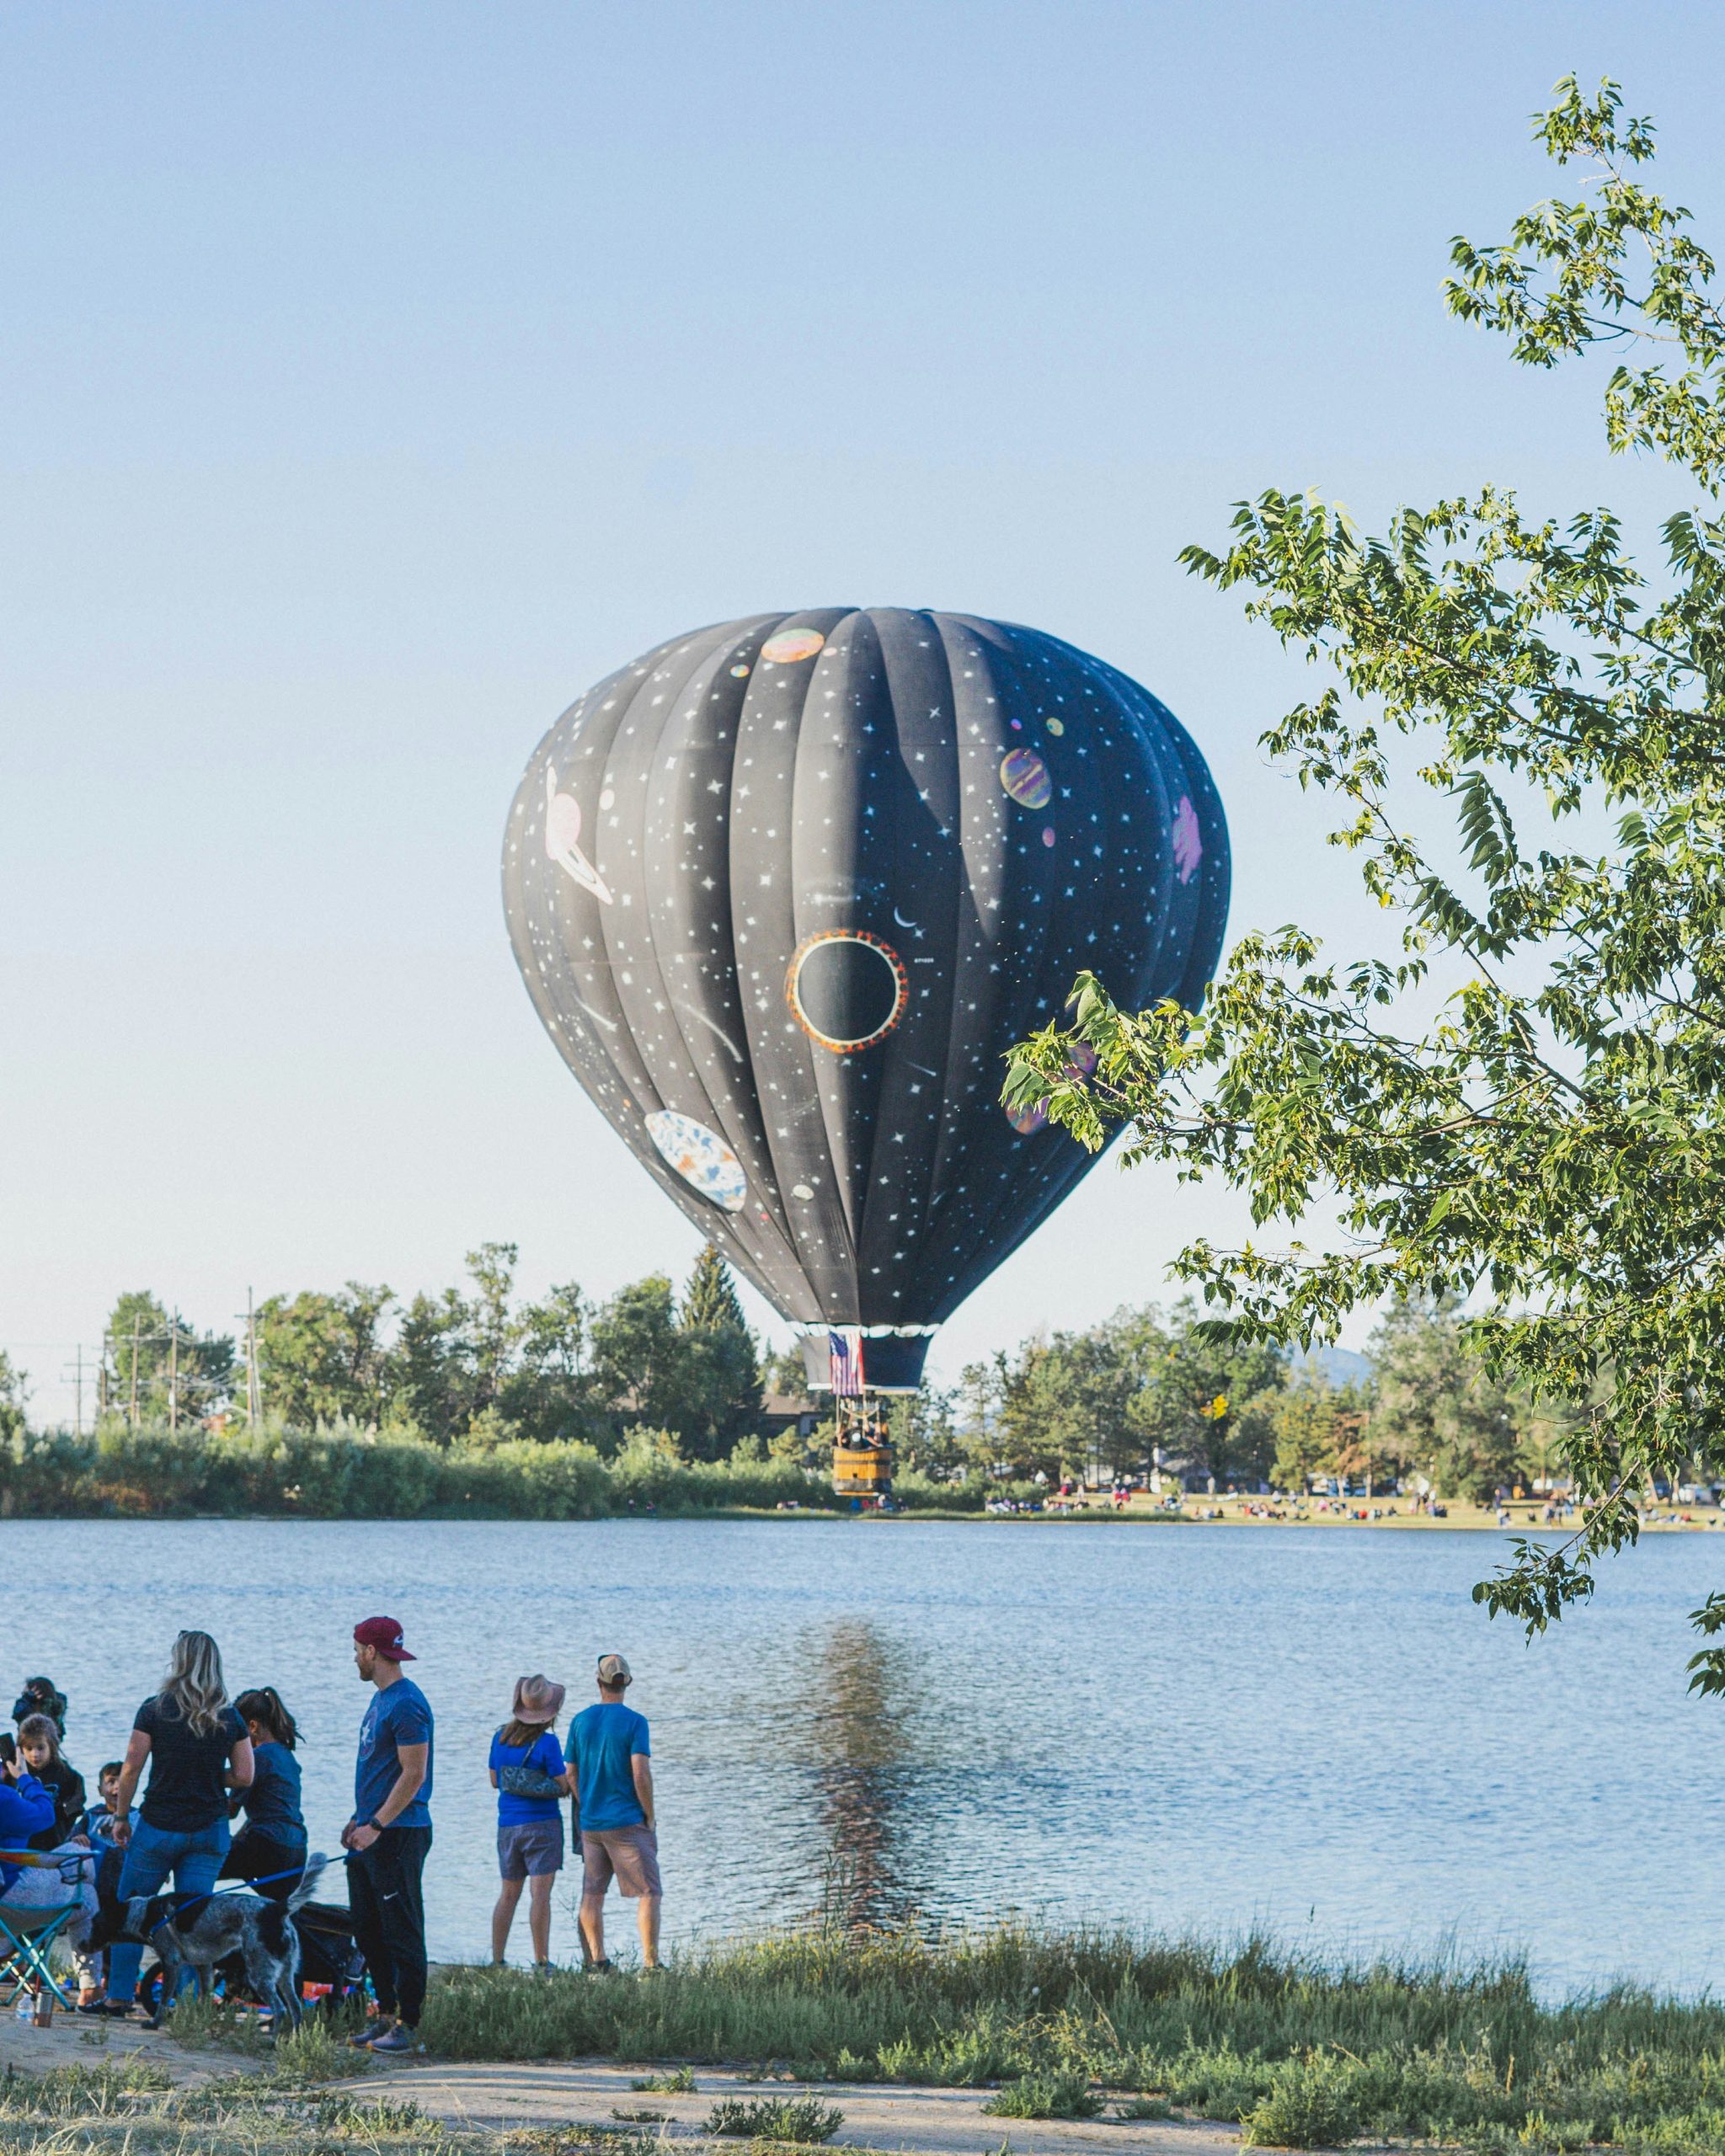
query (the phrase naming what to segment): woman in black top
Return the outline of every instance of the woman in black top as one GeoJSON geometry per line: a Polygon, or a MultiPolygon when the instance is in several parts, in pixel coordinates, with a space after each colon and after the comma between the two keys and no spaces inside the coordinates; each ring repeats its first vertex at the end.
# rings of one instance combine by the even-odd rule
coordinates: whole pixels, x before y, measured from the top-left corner
{"type": "MultiPolygon", "coordinates": [[[[185,1630],[178,1635],[162,1689],[139,1708],[113,1803],[115,1842],[126,1851],[118,1887],[121,1897],[154,1895],[172,1875],[176,1895],[206,1897],[215,1886],[229,1846],[228,1792],[249,1787],[254,1774],[253,1747],[243,1725],[227,1699],[219,1652],[213,1639],[202,1631],[185,1630]],[[135,1830],[128,1822],[133,1796],[147,1760],[151,1771],[135,1830]]],[[[108,1991],[110,2011],[127,2013],[135,1996],[142,1946],[126,1941],[110,1949],[108,1991]]]]}

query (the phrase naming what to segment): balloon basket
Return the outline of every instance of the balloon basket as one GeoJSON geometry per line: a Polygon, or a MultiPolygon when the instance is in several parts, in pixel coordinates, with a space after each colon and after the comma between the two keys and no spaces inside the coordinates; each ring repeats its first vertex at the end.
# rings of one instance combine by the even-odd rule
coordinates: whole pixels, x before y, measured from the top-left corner
{"type": "Polygon", "coordinates": [[[866,1393],[857,1396],[840,1396],[835,1398],[834,1489],[836,1495],[857,1501],[862,1508],[877,1508],[891,1496],[893,1458],[884,1403],[866,1393]]]}

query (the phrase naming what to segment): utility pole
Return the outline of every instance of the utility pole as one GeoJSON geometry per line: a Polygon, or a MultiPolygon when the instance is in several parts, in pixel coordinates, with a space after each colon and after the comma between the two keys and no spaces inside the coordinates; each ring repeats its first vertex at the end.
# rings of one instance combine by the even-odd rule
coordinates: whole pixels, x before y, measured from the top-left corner
{"type": "Polygon", "coordinates": [[[130,1418],[131,1428],[136,1432],[138,1426],[138,1361],[141,1331],[141,1315],[135,1315],[132,1344],[130,1404],[130,1418]]]}
{"type": "Polygon", "coordinates": [[[75,1434],[81,1438],[83,1389],[84,1360],[82,1344],[78,1343],[76,1348],[74,1368],[75,1398],[75,1434]]]}
{"type": "Polygon", "coordinates": [[[247,1412],[248,1426],[254,1428],[260,1422],[262,1411],[261,1381],[258,1364],[254,1295],[253,1289],[248,1286],[248,1308],[245,1315],[247,1329],[247,1412]]]}
{"type": "Polygon", "coordinates": [[[177,1355],[179,1324],[177,1309],[170,1320],[168,1393],[170,1432],[177,1433],[179,1400],[177,1383],[177,1355]]]}

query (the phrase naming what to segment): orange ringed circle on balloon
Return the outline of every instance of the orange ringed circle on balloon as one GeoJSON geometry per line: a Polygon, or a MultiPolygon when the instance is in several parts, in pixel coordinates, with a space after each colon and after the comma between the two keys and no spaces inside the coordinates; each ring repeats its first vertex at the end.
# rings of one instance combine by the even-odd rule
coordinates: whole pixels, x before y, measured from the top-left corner
{"type": "Polygon", "coordinates": [[[857,1052],[875,1045],[898,1026],[909,1001],[908,970],[893,946],[868,931],[850,928],[818,931],[799,942],[788,967],[785,993],[791,1011],[803,1031],[819,1045],[837,1054],[857,1052]],[[843,1015],[853,1017],[848,1027],[836,1022],[843,1015]]]}

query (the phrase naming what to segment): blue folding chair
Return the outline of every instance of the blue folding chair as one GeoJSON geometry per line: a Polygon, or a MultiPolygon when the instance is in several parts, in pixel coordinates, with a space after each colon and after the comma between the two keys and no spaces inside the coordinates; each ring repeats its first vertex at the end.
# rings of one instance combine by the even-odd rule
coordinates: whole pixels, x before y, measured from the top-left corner
{"type": "Polygon", "coordinates": [[[56,1870],[67,1897],[26,1907],[9,1907],[0,1902],[0,2009],[14,2002],[20,1989],[39,1990],[45,1985],[65,2008],[72,2009],[75,2000],[52,1972],[50,1959],[56,1938],[83,1908],[82,1886],[83,1865],[95,1862],[97,1851],[80,1851],[63,1856],[27,1851],[0,1851],[0,1861],[37,1870],[56,1870]]]}

